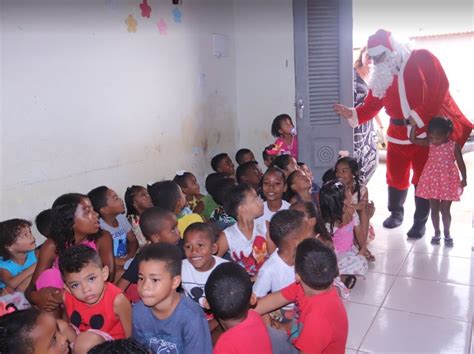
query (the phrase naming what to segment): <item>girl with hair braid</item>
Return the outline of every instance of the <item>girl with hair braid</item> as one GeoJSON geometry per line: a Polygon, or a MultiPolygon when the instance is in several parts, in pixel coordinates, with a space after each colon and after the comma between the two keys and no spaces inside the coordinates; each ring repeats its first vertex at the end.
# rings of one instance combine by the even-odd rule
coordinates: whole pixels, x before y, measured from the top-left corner
{"type": "Polygon", "coordinates": [[[359,249],[359,254],[365,256],[367,260],[372,262],[376,260],[367,247],[370,230],[371,239],[373,237],[373,229],[370,225],[370,219],[373,215],[375,210],[373,203],[369,201],[367,187],[361,183],[359,173],[359,166],[356,160],[350,157],[343,157],[336,162],[335,169],[336,177],[345,185],[347,198],[351,203],[348,207],[353,209],[360,221],[360,232],[356,234],[360,250],[359,249]]]}
{"type": "Polygon", "coordinates": [[[54,201],[51,213],[51,228],[52,238],[45,241],[40,250],[37,265],[26,292],[27,299],[44,311],[55,311],[62,302],[62,296],[63,282],[58,267],[58,257],[66,249],[77,244],[84,244],[96,250],[99,254],[104,265],[108,266],[111,271],[109,277],[114,280],[114,261],[112,249],[112,238],[108,232],[100,230],[99,226],[98,215],[93,209],[89,198],[85,195],[77,193],[69,193],[61,196],[54,201]]]}

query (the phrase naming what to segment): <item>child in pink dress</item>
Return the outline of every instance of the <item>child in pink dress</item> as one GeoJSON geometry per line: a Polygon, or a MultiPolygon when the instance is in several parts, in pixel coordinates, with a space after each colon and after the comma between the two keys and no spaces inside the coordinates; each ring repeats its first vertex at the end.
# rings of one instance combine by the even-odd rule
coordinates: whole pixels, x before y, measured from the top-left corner
{"type": "Polygon", "coordinates": [[[296,134],[296,130],[292,121],[291,117],[287,114],[280,114],[273,120],[271,130],[272,135],[276,138],[274,145],[276,150],[278,151],[278,155],[287,154],[291,155],[298,161],[298,143],[296,134]]]}
{"type": "Polygon", "coordinates": [[[421,175],[416,191],[416,196],[430,200],[431,216],[435,234],[431,241],[432,244],[438,245],[440,241],[439,213],[441,213],[444,229],[445,246],[453,247],[453,240],[450,234],[450,228],[451,218],[450,209],[452,201],[459,201],[462,190],[467,184],[466,175],[466,168],[464,163],[460,146],[453,141],[449,140],[449,136],[453,128],[453,124],[449,119],[442,117],[434,117],[428,125],[427,130],[428,138],[420,139],[415,137],[415,128],[416,122],[410,118],[410,124],[412,128],[410,131],[410,140],[415,144],[423,146],[429,146],[429,153],[428,158],[421,175]],[[461,173],[462,179],[459,178],[459,172],[461,173]]]}

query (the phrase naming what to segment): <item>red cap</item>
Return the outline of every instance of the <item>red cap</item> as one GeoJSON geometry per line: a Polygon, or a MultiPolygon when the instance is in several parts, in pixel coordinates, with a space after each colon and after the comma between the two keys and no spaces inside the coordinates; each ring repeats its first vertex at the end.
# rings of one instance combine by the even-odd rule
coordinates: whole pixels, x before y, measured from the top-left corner
{"type": "Polygon", "coordinates": [[[391,40],[391,33],[383,29],[379,29],[377,32],[369,37],[367,47],[367,52],[369,56],[374,57],[379,55],[387,51],[393,51],[391,40]]]}

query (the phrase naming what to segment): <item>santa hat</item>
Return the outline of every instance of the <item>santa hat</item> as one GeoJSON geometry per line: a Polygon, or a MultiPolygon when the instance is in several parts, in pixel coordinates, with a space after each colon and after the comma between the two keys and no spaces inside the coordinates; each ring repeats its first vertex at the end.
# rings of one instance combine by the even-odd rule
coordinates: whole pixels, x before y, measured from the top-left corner
{"type": "Polygon", "coordinates": [[[369,37],[367,47],[367,52],[370,57],[374,57],[379,55],[385,52],[392,52],[393,48],[391,40],[391,33],[383,29],[379,29],[377,32],[369,37]]]}

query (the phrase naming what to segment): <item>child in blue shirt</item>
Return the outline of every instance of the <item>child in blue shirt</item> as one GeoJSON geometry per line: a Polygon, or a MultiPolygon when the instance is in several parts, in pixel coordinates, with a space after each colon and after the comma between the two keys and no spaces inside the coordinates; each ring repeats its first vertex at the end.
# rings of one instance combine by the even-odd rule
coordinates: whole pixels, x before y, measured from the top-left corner
{"type": "Polygon", "coordinates": [[[195,302],[176,291],[181,282],[181,254],[178,248],[174,245],[162,243],[148,245],[137,255],[139,264],[138,292],[142,300],[133,306],[132,324],[132,337],[150,350],[152,354],[165,352],[189,354],[193,353],[208,354],[212,353],[212,345],[208,325],[201,307],[195,302]]]}
{"type": "Polygon", "coordinates": [[[31,222],[21,219],[10,219],[0,223],[0,293],[10,293],[14,291],[24,292],[28,285],[35,269],[37,260],[35,250],[36,245],[34,237],[31,232],[31,222]]]}

